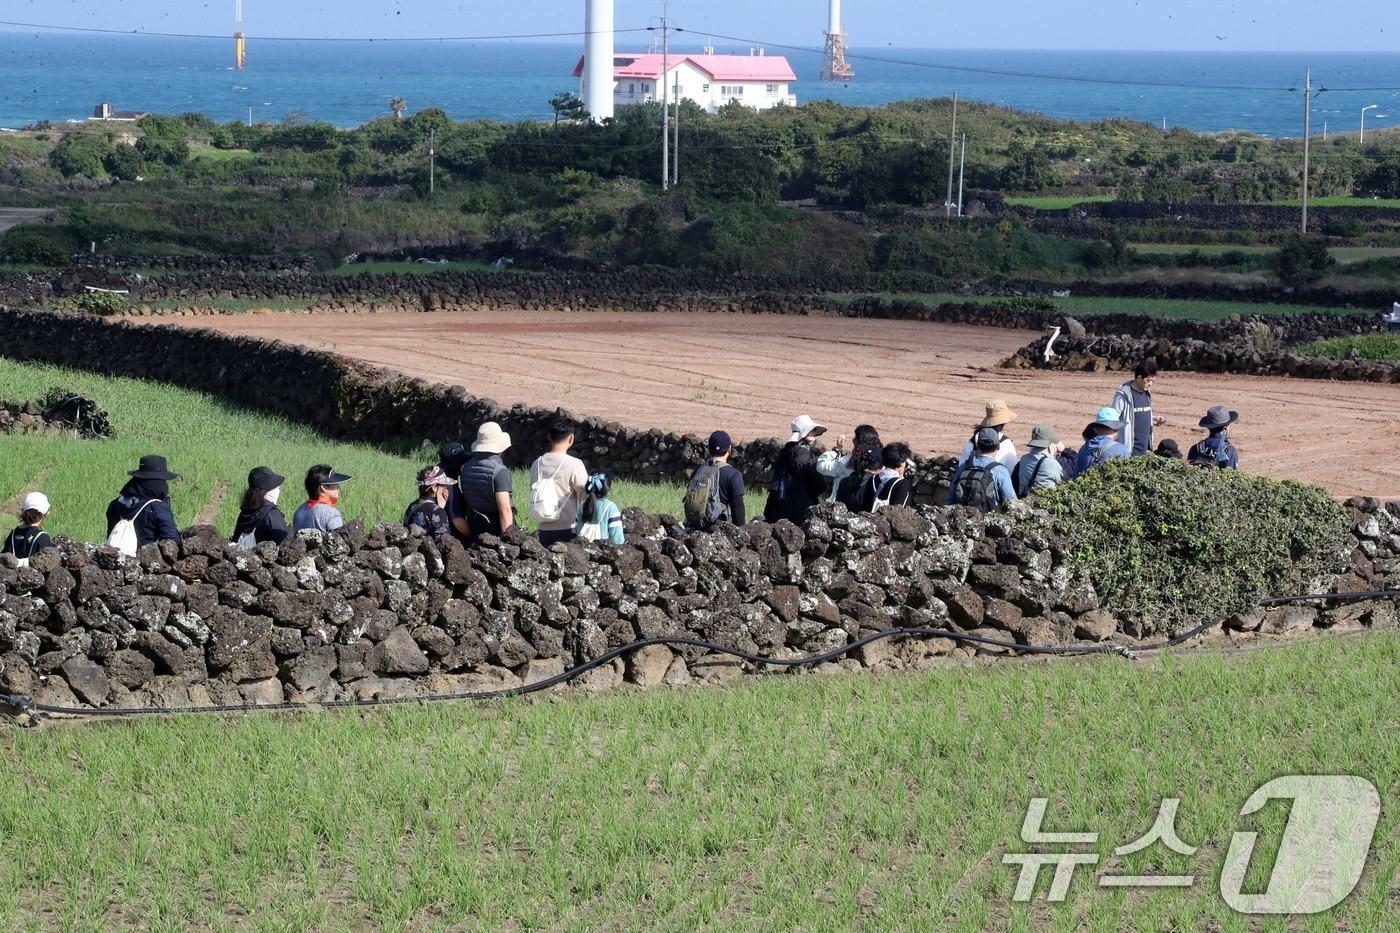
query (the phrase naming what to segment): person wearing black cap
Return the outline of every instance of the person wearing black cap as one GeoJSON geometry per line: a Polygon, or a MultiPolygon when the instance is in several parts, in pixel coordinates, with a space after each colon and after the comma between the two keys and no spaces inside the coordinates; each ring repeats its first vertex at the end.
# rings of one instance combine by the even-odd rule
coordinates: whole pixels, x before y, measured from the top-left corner
{"type": "Polygon", "coordinates": [[[468,511],[459,482],[462,470],[471,455],[464,444],[454,441],[449,441],[441,445],[438,456],[438,469],[453,482],[447,493],[447,501],[443,508],[449,519],[449,533],[463,543],[467,542],[467,534],[458,528],[468,528],[468,511]]]}
{"type": "Polygon", "coordinates": [[[1229,442],[1228,429],[1239,417],[1238,412],[1230,410],[1225,406],[1217,405],[1209,408],[1205,416],[1200,420],[1199,425],[1209,431],[1209,436],[1192,446],[1187,458],[1189,463],[1202,466],[1234,469],[1238,469],[1238,454],[1236,448],[1229,442]]]}
{"type": "Polygon", "coordinates": [[[732,450],[732,440],[726,431],[712,432],[707,441],[708,458],[705,464],[693,471],[683,504],[688,527],[707,530],[723,520],[741,526],[746,520],[744,495],[746,491],[742,472],[728,463],[732,450]]]}
{"type": "Polygon", "coordinates": [[[169,481],[178,478],[178,474],[168,471],[166,458],[158,455],[148,455],[141,458],[137,469],[129,472],[130,479],[109,506],[106,514],[109,539],[120,522],[130,522],[129,528],[134,527],[136,548],[163,540],[182,541],[169,502],[169,481]]]}
{"type": "Polygon", "coordinates": [[[325,532],[333,531],[343,526],[344,520],[337,507],[340,496],[340,486],[353,477],[339,473],[329,465],[322,464],[311,467],[306,476],[304,485],[309,499],[295,511],[293,522],[293,533],[310,529],[325,532]]]}
{"type": "Polygon", "coordinates": [[[251,548],[262,542],[282,543],[290,533],[283,513],[277,506],[285,479],[265,466],[258,466],[248,473],[248,487],[242,498],[239,513],[231,540],[244,547],[251,548]]]}

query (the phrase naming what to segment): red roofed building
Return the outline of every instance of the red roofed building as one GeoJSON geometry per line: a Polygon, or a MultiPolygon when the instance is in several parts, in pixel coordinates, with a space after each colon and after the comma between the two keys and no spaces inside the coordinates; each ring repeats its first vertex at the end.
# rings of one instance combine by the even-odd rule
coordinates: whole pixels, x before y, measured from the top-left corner
{"type": "MultiPolygon", "coordinates": [[[[758,110],[768,109],[779,105],[796,106],[796,96],[789,90],[796,77],[786,57],[763,55],[760,49],[748,55],[684,54],[676,53],[669,56],[669,79],[675,96],[692,101],[710,112],[734,101],[758,110]]],[[[614,103],[618,106],[643,103],[660,99],[663,59],[659,53],[617,53],[614,57],[614,103]]],[[[581,56],[573,74],[582,78],[584,60],[581,56]]]]}

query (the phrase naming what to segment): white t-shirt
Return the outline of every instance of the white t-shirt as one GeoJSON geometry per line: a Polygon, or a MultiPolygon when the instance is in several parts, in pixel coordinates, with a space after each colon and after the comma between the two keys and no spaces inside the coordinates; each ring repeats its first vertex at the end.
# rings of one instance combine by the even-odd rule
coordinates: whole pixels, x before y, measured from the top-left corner
{"type": "Polygon", "coordinates": [[[551,522],[539,522],[540,529],[547,531],[565,531],[573,529],[578,509],[586,495],[587,469],[581,460],[568,454],[547,453],[537,459],[530,468],[530,482],[531,486],[541,478],[553,477],[560,494],[560,518],[551,522]]]}
{"type": "MultiPolygon", "coordinates": [[[[1002,443],[996,452],[992,455],[993,459],[1005,466],[1008,471],[1014,470],[1019,460],[1016,447],[1009,438],[1003,437],[1002,443]]],[[[959,462],[964,462],[973,454],[972,444],[970,440],[964,446],[959,457],[959,462]]]]}

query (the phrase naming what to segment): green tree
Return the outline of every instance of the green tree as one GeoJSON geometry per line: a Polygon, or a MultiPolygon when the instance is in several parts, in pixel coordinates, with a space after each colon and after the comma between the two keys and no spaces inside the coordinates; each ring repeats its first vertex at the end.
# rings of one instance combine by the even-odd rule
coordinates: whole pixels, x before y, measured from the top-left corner
{"type": "Polygon", "coordinates": [[[1316,237],[1293,236],[1282,245],[1275,258],[1276,275],[1283,284],[1292,288],[1300,288],[1314,284],[1322,279],[1336,264],[1327,247],[1325,239],[1316,237]]]}
{"type": "Polygon", "coordinates": [[[571,92],[561,92],[550,98],[549,102],[554,115],[554,125],[556,129],[561,119],[571,122],[586,120],[589,116],[582,100],[579,96],[571,92]]]}
{"type": "Polygon", "coordinates": [[[184,164],[188,158],[188,144],[182,139],[165,139],[154,136],[145,136],[137,141],[136,150],[147,164],[160,164],[173,167],[177,167],[184,164]]]}
{"type": "Polygon", "coordinates": [[[104,165],[109,174],[116,178],[126,181],[131,181],[139,178],[144,166],[144,160],[141,154],[134,146],[118,143],[109,150],[104,158],[104,165]]]}
{"type": "Polygon", "coordinates": [[[101,178],[105,175],[104,160],[108,149],[106,142],[92,135],[78,133],[70,133],[50,152],[49,163],[65,177],[76,177],[101,178]]]}

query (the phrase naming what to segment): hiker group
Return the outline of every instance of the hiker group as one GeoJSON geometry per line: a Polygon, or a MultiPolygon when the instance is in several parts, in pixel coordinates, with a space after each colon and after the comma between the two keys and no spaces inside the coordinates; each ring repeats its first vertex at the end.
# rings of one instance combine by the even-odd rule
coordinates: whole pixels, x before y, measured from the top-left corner
{"type": "MultiPolygon", "coordinates": [[[[1050,423],[1033,427],[1023,456],[1006,432],[1017,416],[1003,400],[991,400],[953,469],[946,503],[989,511],[1050,488],[1114,459],[1151,455],[1183,460],[1177,443],[1168,438],[1153,446],[1155,429],[1166,423],[1151,407],[1157,364],[1144,360],[1082,432],[1083,445],[1070,450],[1050,423]]],[[[828,429],[806,414],[792,420],[790,435],[774,461],[762,520],[806,525],[812,508],[825,500],[865,514],[913,502],[913,454],[907,442],[883,443],[874,425],[857,426],[848,451],[839,439],[832,449],[818,454],[813,442],[828,429]]],[[[450,536],[469,544],[484,534],[501,534],[517,526],[512,474],[502,458],[513,442],[498,423],[482,424],[471,447],[452,441],[441,446],[437,462],[418,472],[418,496],[407,508],[402,523],[438,541],[450,536]]],[[[545,546],[575,540],[623,543],[622,510],[608,497],[612,483],[606,473],[593,473],[572,453],[578,426],[562,417],[548,427],[548,447],[529,468],[529,513],[545,546]]],[[[353,478],[325,463],[309,468],[303,482],[306,498],[295,510],[290,525],[279,505],[285,478],[264,465],[251,469],[230,540],[249,548],[264,542],[280,543],[300,530],[334,531],[345,523],[339,508],[342,487],[353,478]]],[[[132,556],[144,545],[181,538],[169,502],[169,482],[178,478],[161,455],[145,456],[107,508],[108,545],[132,556]]],[[[746,520],[744,474],[729,462],[734,448],[730,434],[718,429],[707,438],[705,462],[695,465],[681,503],[687,527],[706,531],[723,522],[742,526],[746,520]]],[[[1239,414],[1217,404],[1198,422],[1208,433],[1183,459],[1210,468],[1238,469],[1238,454],[1227,433],[1239,414]]],[[[20,525],[4,538],[0,553],[13,554],[22,564],[54,543],[42,526],[52,508],[45,494],[33,491],[23,498],[20,525]]]]}

